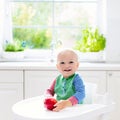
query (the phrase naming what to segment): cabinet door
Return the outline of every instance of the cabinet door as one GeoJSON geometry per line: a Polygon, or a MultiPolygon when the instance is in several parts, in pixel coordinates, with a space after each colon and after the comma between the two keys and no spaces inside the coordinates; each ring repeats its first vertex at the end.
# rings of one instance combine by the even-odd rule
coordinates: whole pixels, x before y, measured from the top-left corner
{"type": "Polygon", "coordinates": [[[4,83],[0,83],[0,120],[13,120],[13,116],[12,109],[13,104],[14,104],[18,101],[23,99],[23,86],[21,82],[21,84],[19,83],[8,83],[10,84],[4,83]]]}
{"type": "Polygon", "coordinates": [[[55,79],[58,74],[58,72],[56,71],[39,71],[35,70],[37,71],[25,71],[25,98],[33,97],[36,96],[43,95],[46,89],[50,86],[51,82],[55,79]]]}
{"type": "Polygon", "coordinates": [[[11,70],[0,70],[0,83],[18,83],[23,82],[23,71],[11,70]]]}
{"type": "Polygon", "coordinates": [[[107,88],[110,95],[111,99],[113,99],[113,101],[114,101],[116,105],[115,106],[115,110],[111,113],[110,114],[110,120],[119,120],[120,118],[120,92],[119,94],[120,86],[120,71],[109,71],[107,75],[108,81],[108,88],[107,88]]]}
{"type": "Polygon", "coordinates": [[[78,71],[82,78],[85,82],[89,82],[97,84],[97,92],[101,94],[104,94],[106,91],[106,71],[78,71]]]}

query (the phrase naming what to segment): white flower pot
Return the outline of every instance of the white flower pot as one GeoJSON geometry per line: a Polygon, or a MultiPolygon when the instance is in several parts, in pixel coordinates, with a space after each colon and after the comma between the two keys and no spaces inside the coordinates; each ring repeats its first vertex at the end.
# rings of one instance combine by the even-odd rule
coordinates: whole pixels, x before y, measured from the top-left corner
{"type": "Polygon", "coordinates": [[[98,52],[84,52],[86,53],[81,52],[79,53],[79,57],[80,61],[84,61],[93,62],[104,62],[105,60],[105,53],[102,51],[98,52]]]}
{"type": "Polygon", "coordinates": [[[4,59],[15,60],[19,60],[24,58],[24,51],[14,52],[5,52],[5,50],[2,54],[2,58],[4,59]]]}

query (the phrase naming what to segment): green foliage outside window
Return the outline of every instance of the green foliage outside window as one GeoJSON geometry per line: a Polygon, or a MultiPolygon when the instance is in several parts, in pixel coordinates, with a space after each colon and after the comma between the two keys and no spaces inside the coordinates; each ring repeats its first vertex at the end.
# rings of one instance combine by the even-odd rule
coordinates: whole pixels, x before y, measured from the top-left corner
{"type": "Polygon", "coordinates": [[[35,48],[40,49],[38,48],[43,48],[45,49],[50,48],[51,39],[51,35],[50,31],[45,29],[46,30],[34,29],[25,29],[17,28],[13,30],[13,35],[15,40],[16,39],[22,42],[22,41],[26,42],[26,46],[29,48],[35,48]]]}

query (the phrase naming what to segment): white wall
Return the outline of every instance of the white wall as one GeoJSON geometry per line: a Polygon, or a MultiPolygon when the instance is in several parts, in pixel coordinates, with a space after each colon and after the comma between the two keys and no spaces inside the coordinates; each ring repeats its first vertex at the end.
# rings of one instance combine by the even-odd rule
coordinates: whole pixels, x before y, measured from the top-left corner
{"type": "Polygon", "coordinates": [[[2,44],[3,34],[3,30],[4,24],[3,26],[4,20],[2,16],[4,15],[4,8],[3,10],[4,6],[3,8],[4,4],[3,0],[1,0],[0,3],[0,55],[2,50],[2,44]]]}
{"type": "Polygon", "coordinates": [[[11,12],[9,8],[10,7],[7,1],[9,0],[0,0],[0,55],[3,48],[2,49],[3,39],[6,40],[12,41],[12,32],[11,28],[12,24],[8,24],[11,23],[11,19],[10,14],[11,16],[10,12],[11,12]],[[5,7],[6,6],[8,7],[5,7]]]}
{"type": "Polygon", "coordinates": [[[107,0],[107,41],[106,56],[107,62],[120,62],[120,13],[119,15],[120,7],[120,0],[107,0]]]}

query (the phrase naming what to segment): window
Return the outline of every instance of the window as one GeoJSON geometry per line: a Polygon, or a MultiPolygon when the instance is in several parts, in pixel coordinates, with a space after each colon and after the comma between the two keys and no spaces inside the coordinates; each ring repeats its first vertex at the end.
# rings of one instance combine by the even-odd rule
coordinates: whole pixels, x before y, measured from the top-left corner
{"type": "Polygon", "coordinates": [[[102,22],[98,19],[102,17],[102,15],[100,10],[101,2],[98,0],[12,0],[8,2],[7,0],[6,0],[6,4],[7,3],[5,7],[6,11],[6,23],[5,32],[4,43],[10,41],[14,40],[15,41],[20,41],[25,43],[27,50],[28,48],[27,52],[34,52],[34,54],[26,54],[26,58],[36,58],[40,57],[44,58],[43,51],[47,54],[49,55],[53,54],[53,52],[60,48],[68,47],[73,49],[76,42],[76,41],[80,39],[81,35],[81,31],[84,27],[89,26],[100,26],[102,22]],[[51,54],[46,53],[45,51],[51,52],[50,53],[51,54]],[[39,51],[39,55],[38,56],[38,51],[39,51]]]}

